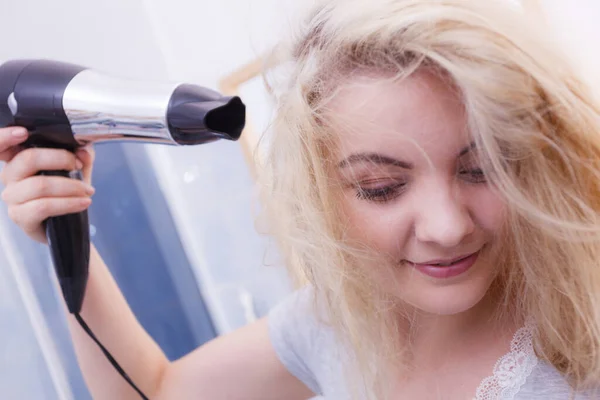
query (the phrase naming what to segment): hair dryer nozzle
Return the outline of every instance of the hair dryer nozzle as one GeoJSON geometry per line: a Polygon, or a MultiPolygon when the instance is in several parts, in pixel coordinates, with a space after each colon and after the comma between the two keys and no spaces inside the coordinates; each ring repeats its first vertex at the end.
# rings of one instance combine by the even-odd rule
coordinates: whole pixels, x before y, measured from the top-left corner
{"type": "Polygon", "coordinates": [[[215,101],[214,108],[207,113],[206,118],[206,125],[209,130],[222,133],[226,135],[225,139],[234,140],[238,140],[241,134],[245,124],[245,106],[239,97],[232,97],[227,101],[220,105],[215,101]]]}
{"type": "Polygon", "coordinates": [[[200,144],[220,139],[224,139],[236,141],[240,137],[245,124],[245,106],[239,97],[223,97],[219,93],[193,85],[183,85],[174,92],[167,114],[169,129],[174,140],[181,145],[189,145],[200,144]]]}

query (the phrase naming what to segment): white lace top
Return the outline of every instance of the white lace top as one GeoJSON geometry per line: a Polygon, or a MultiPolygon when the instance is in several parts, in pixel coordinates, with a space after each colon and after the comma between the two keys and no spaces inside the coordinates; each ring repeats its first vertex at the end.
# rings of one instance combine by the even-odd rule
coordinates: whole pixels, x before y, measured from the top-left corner
{"type": "MultiPolygon", "coordinates": [[[[318,322],[313,313],[310,303],[311,294],[308,289],[296,292],[269,312],[269,326],[272,343],[281,361],[291,373],[303,382],[318,396],[311,400],[347,400],[349,396],[343,377],[342,364],[346,353],[338,344],[329,329],[318,322]]],[[[600,391],[578,393],[572,398],[572,390],[560,373],[552,366],[539,360],[534,353],[532,342],[533,326],[528,324],[516,332],[512,341],[510,352],[499,359],[494,367],[493,375],[483,380],[477,390],[474,398],[467,400],[600,400],[600,391]]]]}
{"type": "Polygon", "coordinates": [[[510,352],[506,354],[498,360],[493,370],[493,375],[483,380],[477,389],[474,400],[503,400],[514,399],[519,392],[534,369],[538,364],[538,360],[534,352],[532,341],[533,328],[530,324],[516,332],[511,343],[510,352]]]}

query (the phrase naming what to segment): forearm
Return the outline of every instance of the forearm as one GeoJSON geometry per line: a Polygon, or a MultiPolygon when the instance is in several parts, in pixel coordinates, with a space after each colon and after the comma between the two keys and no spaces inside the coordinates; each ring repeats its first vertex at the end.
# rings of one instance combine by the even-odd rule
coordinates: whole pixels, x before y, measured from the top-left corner
{"type": "MultiPolygon", "coordinates": [[[[82,310],[80,315],[98,339],[112,355],[139,389],[150,398],[158,389],[161,378],[169,362],[160,348],[138,322],[104,262],[94,247],[92,246],[90,257],[90,273],[82,310]]],[[[73,315],[69,314],[68,321],[79,364],[88,387],[94,399],[139,399],[140,397],[120,375],[106,358],[98,346],[81,327],[73,315]]]]}

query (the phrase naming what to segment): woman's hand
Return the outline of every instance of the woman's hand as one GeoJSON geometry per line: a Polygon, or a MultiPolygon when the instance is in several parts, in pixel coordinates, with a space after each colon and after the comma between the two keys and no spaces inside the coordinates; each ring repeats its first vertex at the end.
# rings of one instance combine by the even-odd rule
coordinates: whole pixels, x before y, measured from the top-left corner
{"type": "Polygon", "coordinates": [[[42,243],[47,243],[46,235],[42,223],[49,217],[79,212],[88,208],[91,203],[91,196],[94,192],[91,182],[94,152],[91,147],[80,148],[75,155],[68,150],[41,148],[24,148],[21,144],[26,141],[28,134],[26,129],[18,127],[0,128],[0,160],[6,163],[0,172],[0,180],[5,186],[0,198],[8,205],[8,215],[31,238],[42,243]],[[36,175],[42,170],[82,170],[85,182],[65,177],[36,175]]]}

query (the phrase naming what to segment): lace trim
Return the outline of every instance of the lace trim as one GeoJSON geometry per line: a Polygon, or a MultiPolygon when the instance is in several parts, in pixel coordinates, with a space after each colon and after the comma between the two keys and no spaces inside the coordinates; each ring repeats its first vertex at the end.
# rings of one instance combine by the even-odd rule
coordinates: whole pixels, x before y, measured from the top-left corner
{"type": "Polygon", "coordinates": [[[475,398],[472,400],[513,400],[515,396],[538,363],[538,359],[534,352],[533,343],[533,323],[529,320],[525,325],[516,332],[511,342],[511,348],[510,352],[501,357],[495,365],[493,375],[483,380],[477,389],[475,398]]]}

